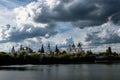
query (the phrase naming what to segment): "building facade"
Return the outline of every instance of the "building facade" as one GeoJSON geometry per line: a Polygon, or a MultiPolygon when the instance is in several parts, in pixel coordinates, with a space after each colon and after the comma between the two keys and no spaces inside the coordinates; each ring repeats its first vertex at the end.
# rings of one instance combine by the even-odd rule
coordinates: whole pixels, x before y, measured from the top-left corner
{"type": "Polygon", "coordinates": [[[75,45],[73,42],[73,44],[68,46],[67,51],[67,53],[74,54],[72,53],[83,54],[84,53],[84,49],[83,51],[81,44],[79,42],[78,45],[75,45]]]}

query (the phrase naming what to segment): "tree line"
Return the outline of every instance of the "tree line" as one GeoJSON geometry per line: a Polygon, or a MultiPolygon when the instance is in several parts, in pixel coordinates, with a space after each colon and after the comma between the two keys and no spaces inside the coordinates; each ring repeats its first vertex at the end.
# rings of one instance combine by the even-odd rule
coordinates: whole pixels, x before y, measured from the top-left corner
{"type": "Polygon", "coordinates": [[[50,55],[44,56],[37,53],[32,53],[29,55],[23,52],[16,54],[9,54],[4,52],[0,52],[0,65],[15,65],[30,64],[73,64],[88,63],[95,63],[95,60],[108,60],[112,62],[113,61],[119,61],[120,59],[120,54],[116,53],[111,51],[111,47],[108,47],[108,49],[106,49],[106,52],[98,53],[100,54],[93,54],[92,51],[88,51],[84,54],[76,54],[60,53],[60,54],[56,56],[54,55],[50,55]],[[100,57],[101,56],[103,57],[100,57]]]}

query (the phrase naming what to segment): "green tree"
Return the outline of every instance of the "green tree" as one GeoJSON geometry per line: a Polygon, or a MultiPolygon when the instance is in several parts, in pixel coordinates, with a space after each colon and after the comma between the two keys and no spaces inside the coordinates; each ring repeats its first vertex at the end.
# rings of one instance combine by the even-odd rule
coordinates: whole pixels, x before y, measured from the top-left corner
{"type": "Polygon", "coordinates": [[[56,44],[55,51],[57,53],[59,53],[60,52],[56,44]]]}
{"type": "Polygon", "coordinates": [[[44,53],[44,48],[43,43],[40,51],[42,53],[44,53]]]}
{"type": "Polygon", "coordinates": [[[81,47],[81,45],[82,44],[78,43],[77,47],[81,47]]]}
{"type": "Polygon", "coordinates": [[[108,49],[106,51],[107,54],[112,54],[112,52],[111,47],[108,47],[108,49]]]}
{"type": "Polygon", "coordinates": [[[44,47],[42,43],[41,49],[37,50],[39,51],[37,52],[44,53],[44,47]]]}

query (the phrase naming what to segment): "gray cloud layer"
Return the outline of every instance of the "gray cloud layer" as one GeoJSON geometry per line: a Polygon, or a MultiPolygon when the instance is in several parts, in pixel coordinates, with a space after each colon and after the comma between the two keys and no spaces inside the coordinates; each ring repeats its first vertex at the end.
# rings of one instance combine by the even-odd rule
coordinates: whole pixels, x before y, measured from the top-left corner
{"type": "Polygon", "coordinates": [[[97,27],[93,27],[92,29],[88,30],[88,34],[87,32],[85,39],[85,42],[89,42],[89,45],[94,45],[109,44],[116,43],[120,43],[120,30],[119,26],[113,24],[109,22],[106,23],[102,25],[97,27]]]}
{"type": "MultiPolygon", "coordinates": [[[[52,3],[49,5],[44,4],[42,7],[43,14],[38,14],[38,16],[34,17],[34,19],[36,22],[40,22],[44,23],[52,21],[59,21],[64,22],[62,21],[68,22],[72,22],[76,25],[80,27],[85,26],[101,25],[102,24],[108,21],[108,18],[113,15],[120,12],[120,7],[119,9],[120,1],[118,0],[53,0],[51,1],[55,2],[59,4],[52,3]],[[51,9],[51,5],[55,5],[52,7],[51,9]]],[[[119,22],[119,17],[114,16],[112,17],[116,19],[112,19],[114,23],[119,22]]]]}
{"type": "Polygon", "coordinates": [[[1,38],[0,43],[11,42],[18,42],[24,40],[28,38],[41,37],[41,36],[44,37],[48,38],[49,37],[56,34],[58,32],[54,31],[54,27],[50,27],[48,26],[47,28],[33,27],[33,25],[24,25],[24,26],[19,28],[13,27],[9,25],[7,25],[3,27],[0,32],[1,33],[0,38],[1,38]]]}
{"type": "MultiPolygon", "coordinates": [[[[47,36],[48,37],[54,35],[57,33],[54,29],[54,26],[55,28],[57,22],[69,22],[73,24],[74,26],[82,28],[86,27],[102,25],[102,24],[107,22],[109,18],[109,20],[116,24],[120,24],[120,7],[119,9],[120,1],[118,0],[46,0],[42,2],[41,0],[34,2],[32,2],[25,6],[17,8],[14,10],[16,14],[16,18],[17,28],[15,29],[11,27],[12,28],[3,28],[1,34],[1,42],[6,41],[18,41],[23,40],[27,38],[38,37],[38,36],[45,37],[46,34],[47,36]],[[5,32],[7,33],[4,33],[5,32]],[[4,36],[6,37],[3,37],[4,36]]],[[[96,34],[92,32],[87,35],[86,41],[90,41],[93,40],[94,42],[98,40],[104,40],[103,38],[99,37],[97,36],[99,35],[93,35],[96,34]]],[[[116,35],[117,33],[113,34],[115,35],[109,35],[113,37],[111,38],[116,38],[120,36],[116,35]]],[[[110,40],[114,41],[110,38],[106,39],[105,40],[109,42],[110,40]]],[[[100,43],[107,43],[104,41],[100,43]]],[[[102,32],[102,31],[100,32],[95,33],[97,34],[102,32]]],[[[117,42],[116,40],[115,42],[117,42]]],[[[118,40],[119,42],[119,39],[118,40]]]]}

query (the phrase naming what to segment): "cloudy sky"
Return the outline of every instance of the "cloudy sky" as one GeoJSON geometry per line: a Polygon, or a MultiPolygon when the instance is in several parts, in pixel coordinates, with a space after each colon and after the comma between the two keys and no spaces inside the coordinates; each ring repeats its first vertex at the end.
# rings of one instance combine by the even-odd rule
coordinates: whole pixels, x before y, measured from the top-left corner
{"type": "Polygon", "coordinates": [[[53,47],[57,43],[61,49],[62,48],[69,44],[73,43],[81,42],[84,48],[90,49],[97,48],[101,50],[103,49],[104,50],[103,46],[109,45],[119,48],[120,38],[120,0],[0,0],[0,51],[9,51],[13,44],[17,49],[21,43],[23,46],[29,46],[35,50],[38,50],[42,43],[45,45],[47,45],[49,41],[53,47]]]}

